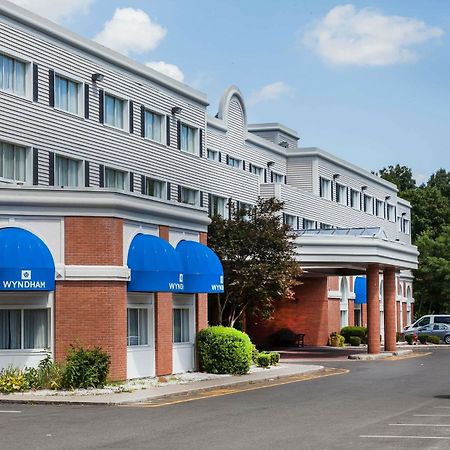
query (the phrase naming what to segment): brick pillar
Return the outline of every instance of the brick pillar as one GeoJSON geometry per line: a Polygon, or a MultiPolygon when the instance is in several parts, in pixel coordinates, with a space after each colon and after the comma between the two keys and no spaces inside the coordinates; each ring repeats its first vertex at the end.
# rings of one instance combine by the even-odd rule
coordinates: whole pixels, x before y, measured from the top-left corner
{"type": "Polygon", "coordinates": [[[156,293],[155,296],[155,366],[157,376],[172,374],[173,352],[173,297],[172,293],[156,293]]]}
{"type": "Polygon", "coordinates": [[[367,283],[367,310],[368,332],[368,354],[376,354],[380,353],[380,316],[379,293],[379,266],[375,264],[368,266],[366,273],[367,283]]]}
{"type": "Polygon", "coordinates": [[[348,302],[348,324],[349,326],[353,326],[355,325],[354,318],[354,300],[349,299],[348,302]]]}
{"type": "Polygon", "coordinates": [[[197,333],[201,330],[208,327],[208,294],[196,294],[196,303],[195,307],[196,315],[196,331],[197,333]]]}
{"type": "Polygon", "coordinates": [[[396,291],[395,286],[395,268],[389,267],[384,270],[384,331],[385,351],[396,351],[396,324],[395,309],[396,305],[395,296],[396,291]]]}
{"type": "Polygon", "coordinates": [[[414,303],[410,303],[410,314],[411,320],[410,318],[410,323],[406,324],[409,326],[414,322],[414,303]]]}
{"type": "Polygon", "coordinates": [[[398,300],[396,303],[396,330],[400,332],[401,331],[400,316],[400,303],[398,300]]]}

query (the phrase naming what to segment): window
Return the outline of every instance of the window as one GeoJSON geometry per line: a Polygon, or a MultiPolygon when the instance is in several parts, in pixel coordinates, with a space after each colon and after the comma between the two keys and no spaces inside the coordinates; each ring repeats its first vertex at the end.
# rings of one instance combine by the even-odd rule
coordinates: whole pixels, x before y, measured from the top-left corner
{"type": "Polygon", "coordinates": [[[80,98],[81,92],[81,84],[77,82],[68,79],[59,75],[55,75],[55,107],[68,112],[75,114],[80,114],[81,104],[80,98]]]}
{"type": "Polygon", "coordinates": [[[187,152],[192,153],[196,153],[196,134],[197,130],[196,129],[185,124],[181,124],[180,131],[180,138],[181,140],[180,145],[180,149],[187,152]]]}
{"type": "Polygon", "coordinates": [[[284,223],[293,229],[297,229],[297,217],[289,214],[283,214],[284,222],[284,223]]]}
{"type": "Polygon", "coordinates": [[[284,182],[284,175],[279,174],[274,172],[272,172],[272,176],[273,182],[279,184],[283,184],[284,182]]]}
{"type": "Polygon", "coordinates": [[[167,196],[166,189],[166,183],[160,180],[158,180],[146,177],[145,182],[145,194],[153,197],[160,198],[166,198],[167,196]]]}
{"type": "Polygon", "coordinates": [[[5,55],[0,54],[0,90],[21,96],[25,96],[26,92],[26,63],[5,55]]]}
{"type": "Polygon", "coordinates": [[[312,220],[306,219],[304,219],[303,222],[303,228],[307,230],[316,229],[316,222],[312,220]]]}
{"type": "Polygon", "coordinates": [[[387,207],[387,219],[392,222],[395,222],[395,206],[393,205],[388,204],[387,207]]]}
{"type": "Polygon", "coordinates": [[[162,136],[164,135],[163,130],[164,123],[163,116],[159,114],[146,110],[145,113],[145,138],[153,140],[158,142],[162,142],[162,136]]]}
{"type": "Polygon", "coordinates": [[[263,180],[264,178],[264,169],[260,167],[252,165],[251,166],[251,173],[252,173],[258,176],[260,180],[263,180]]]}
{"type": "Polygon", "coordinates": [[[49,309],[16,309],[6,310],[4,309],[0,311],[0,349],[4,350],[21,349],[44,349],[49,347],[49,309]]]}
{"type": "Polygon", "coordinates": [[[342,204],[347,205],[347,188],[344,186],[340,184],[336,184],[336,202],[342,204]]]}
{"type": "Polygon", "coordinates": [[[324,223],[320,223],[320,229],[331,229],[333,228],[332,225],[324,223]]]}
{"type": "Polygon", "coordinates": [[[360,210],[361,205],[360,202],[360,192],[355,190],[351,189],[350,194],[350,203],[351,207],[356,209],[360,210]]]}
{"type": "Polygon", "coordinates": [[[242,160],[229,156],[227,159],[227,164],[232,167],[239,168],[241,168],[242,162],[242,160]]]}
{"type": "Polygon", "coordinates": [[[74,187],[79,186],[79,171],[80,163],[79,161],[67,158],[55,154],[55,167],[54,174],[55,178],[54,183],[57,186],[63,186],[74,187]]]}
{"type": "Polygon", "coordinates": [[[215,150],[208,149],[207,152],[207,159],[214,161],[218,161],[219,160],[219,156],[218,151],[213,151],[215,150]]]}
{"type": "Polygon", "coordinates": [[[190,312],[189,308],[173,308],[173,343],[186,343],[190,342],[190,334],[189,330],[190,318],[190,312]]]}
{"type": "Polygon", "coordinates": [[[123,100],[108,94],[105,94],[105,113],[104,122],[108,125],[121,129],[125,129],[125,101],[123,100]]]}
{"type": "Polygon", "coordinates": [[[331,180],[324,178],[320,177],[320,196],[323,198],[330,200],[332,199],[332,187],[331,180]]]}
{"type": "Polygon", "coordinates": [[[377,199],[376,202],[376,213],[377,217],[385,219],[385,203],[382,201],[377,199]]]}
{"type": "Polygon", "coordinates": [[[107,188],[111,188],[121,190],[125,190],[126,180],[126,174],[125,172],[110,168],[105,168],[104,186],[107,188]]]}
{"type": "Polygon", "coordinates": [[[127,346],[140,346],[149,344],[148,321],[149,312],[148,308],[127,308],[127,346]]]}
{"type": "Polygon", "coordinates": [[[225,217],[226,205],[226,198],[221,197],[213,195],[210,196],[209,211],[209,216],[211,217],[218,216],[225,217]]]}
{"type": "Polygon", "coordinates": [[[180,187],[180,202],[183,203],[191,205],[198,205],[199,201],[199,192],[195,190],[184,187],[180,187]]]}
{"type": "Polygon", "coordinates": [[[366,195],[364,195],[364,210],[366,213],[373,214],[373,197],[366,195]]]}
{"type": "Polygon", "coordinates": [[[407,219],[403,218],[403,233],[404,233],[408,235],[410,234],[410,221],[407,219]]]}
{"type": "Polygon", "coordinates": [[[10,180],[19,181],[26,181],[26,148],[6,143],[0,143],[0,177],[10,180]]]}

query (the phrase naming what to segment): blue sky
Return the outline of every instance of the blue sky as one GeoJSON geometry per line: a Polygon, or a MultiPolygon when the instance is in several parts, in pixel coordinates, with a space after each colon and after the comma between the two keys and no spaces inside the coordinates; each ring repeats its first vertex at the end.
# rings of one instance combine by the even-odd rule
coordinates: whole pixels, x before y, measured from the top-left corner
{"type": "Polygon", "coordinates": [[[142,62],[164,62],[175,76],[206,93],[211,104],[209,114],[215,114],[221,94],[229,84],[236,84],[246,97],[249,122],[280,122],[298,131],[301,137],[300,146],[318,146],[369,170],[376,170],[386,165],[399,163],[411,167],[419,182],[426,180],[431,173],[441,167],[450,170],[450,2],[446,0],[389,0],[344,2],[323,0],[145,0],[15,0],[15,2],[34,9],[76,32],[115,48],[142,62]],[[140,25],[124,32],[130,22],[134,23],[138,9],[140,25]]]}

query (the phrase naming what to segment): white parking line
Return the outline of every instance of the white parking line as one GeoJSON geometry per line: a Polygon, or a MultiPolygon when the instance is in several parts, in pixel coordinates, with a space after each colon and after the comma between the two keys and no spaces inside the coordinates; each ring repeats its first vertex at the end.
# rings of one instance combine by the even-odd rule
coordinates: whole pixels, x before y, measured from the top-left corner
{"type": "Polygon", "coordinates": [[[393,424],[389,424],[389,426],[411,426],[430,427],[450,427],[450,424],[420,424],[406,423],[398,424],[400,423],[395,423],[393,424]]]}
{"type": "Polygon", "coordinates": [[[450,417],[450,414],[414,414],[414,417],[450,417]]]}
{"type": "Polygon", "coordinates": [[[0,413],[21,413],[21,411],[9,410],[1,410],[0,413]]]}
{"type": "Polygon", "coordinates": [[[400,435],[360,435],[360,438],[373,438],[394,439],[432,439],[439,440],[437,439],[446,440],[450,440],[450,437],[446,437],[426,436],[412,436],[404,435],[406,436],[400,435]]]}

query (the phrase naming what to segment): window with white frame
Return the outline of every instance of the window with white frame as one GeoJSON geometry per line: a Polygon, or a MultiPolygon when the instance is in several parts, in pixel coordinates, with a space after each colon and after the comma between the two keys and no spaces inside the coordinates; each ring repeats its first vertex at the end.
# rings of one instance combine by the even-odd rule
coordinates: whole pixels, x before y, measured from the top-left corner
{"type": "Polygon", "coordinates": [[[241,168],[242,164],[242,160],[229,156],[228,156],[227,160],[227,164],[232,167],[239,168],[241,168]]]}
{"type": "Polygon", "coordinates": [[[158,142],[162,142],[164,134],[164,116],[160,114],[153,112],[154,111],[145,110],[144,120],[145,122],[145,138],[158,142]]]}
{"type": "Polygon", "coordinates": [[[408,219],[404,218],[403,219],[403,233],[407,234],[408,236],[410,233],[410,221],[408,219]]]}
{"type": "Polygon", "coordinates": [[[360,210],[361,206],[360,195],[361,195],[359,191],[352,189],[350,191],[350,203],[351,207],[355,209],[360,210]]]}
{"type": "Polygon", "coordinates": [[[75,114],[81,114],[81,105],[82,103],[81,98],[82,92],[81,83],[79,83],[57,74],[55,77],[54,91],[55,97],[55,107],[62,110],[75,114]]]}
{"type": "Polygon", "coordinates": [[[303,228],[306,230],[316,229],[316,222],[312,220],[306,219],[304,219],[303,222],[303,228]]]}
{"type": "Polygon", "coordinates": [[[190,342],[190,308],[173,308],[173,343],[186,343],[190,342]]]}
{"type": "Polygon", "coordinates": [[[214,195],[210,195],[210,202],[208,206],[209,212],[209,216],[211,217],[218,216],[225,217],[226,211],[226,198],[214,195]]]}
{"type": "Polygon", "coordinates": [[[332,199],[332,183],[330,179],[328,179],[321,177],[320,180],[320,196],[323,198],[330,200],[332,199]]]}
{"type": "Polygon", "coordinates": [[[6,55],[0,53],[0,90],[20,96],[26,96],[27,63],[6,55]]]}
{"type": "Polygon", "coordinates": [[[167,186],[166,182],[159,180],[147,177],[146,176],[145,183],[145,189],[144,194],[147,195],[154,197],[164,199],[162,198],[167,198],[167,186]]]}
{"type": "Polygon", "coordinates": [[[364,195],[364,212],[371,214],[373,214],[373,197],[372,197],[368,195],[364,195]]]}
{"type": "Polygon", "coordinates": [[[49,337],[50,333],[49,328],[49,319],[50,309],[46,308],[42,309],[0,309],[0,350],[33,349],[38,349],[43,350],[50,347],[49,337]]]}
{"type": "Polygon", "coordinates": [[[279,184],[283,184],[284,182],[284,175],[278,173],[272,172],[272,175],[273,183],[279,184]]]}
{"type": "Polygon", "coordinates": [[[399,232],[402,232],[403,228],[402,228],[403,226],[402,217],[398,216],[397,219],[397,227],[399,232]]]}
{"type": "Polygon", "coordinates": [[[119,170],[106,167],[104,177],[104,186],[107,188],[111,188],[121,190],[125,190],[126,186],[126,173],[119,170]]]}
{"type": "Polygon", "coordinates": [[[180,149],[189,153],[193,154],[197,153],[196,149],[197,149],[196,143],[197,129],[193,127],[187,125],[181,122],[180,129],[180,149]]]}
{"type": "Polygon", "coordinates": [[[60,156],[61,155],[55,155],[55,159],[54,182],[55,186],[62,186],[75,187],[80,185],[80,175],[79,177],[81,161],[76,160],[72,159],[60,156]]]}
{"type": "Polygon", "coordinates": [[[342,204],[347,205],[347,187],[340,184],[336,183],[336,202],[342,204]]]}
{"type": "Polygon", "coordinates": [[[289,227],[293,229],[297,229],[297,217],[293,215],[287,214],[283,214],[284,224],[289,226],[289,227]]]}
{"type": "Polygon", "coordinates": [[[0,177],[8,180],[17,181],[26,181],[26,148],[8,143],[0,142],[0,177]]]}
{"type": "Polygon", "coordinates": [[[207,152],[207,159],[214,161],[218,161],[219,159],[219,152],[214,150],[208,149],[207,152]]]}
{"type": "Polygon", "coordinates": [[[251,173],[252,173],[258,176],[260,180],[263,180],[264,178],[264,169],[260,167],[253,165],[252,164],[250,168],[251,173]]]}
{"type": "Polygon", "coordinates": [[[188,188],[182,186],[181,188],[180,186],[180,202],[183,203],[191,205],[198,205],[199,203],[199,191],[188,188]]]}
{"type": "Polygon", "coordinates": [[[385,202],[377,199],[376,202],[376,213],[377,217],[385,219],[385,202]]]}
{"type": "Polygon", "coordinates": [[[395,206],[390,204],[387,204],[387,219],[392,222],[395,222],[395,206]]]}
{"type": "Polygon", "coordinates": [[[105,101],[104,120],[105,124],[109,125],[113,127],[121,129],[126,129],[125,125],[126,121],[125,119],[126,111],[126,104],[125,100],[121,99],[110,94],[105,93],[104,97],[105,101]]]}
{"type": "Polygon", "coordinates": [[[127,346],[141,346],[149,344],[149,308],[129,307],[127,310],[127,346]]]}

